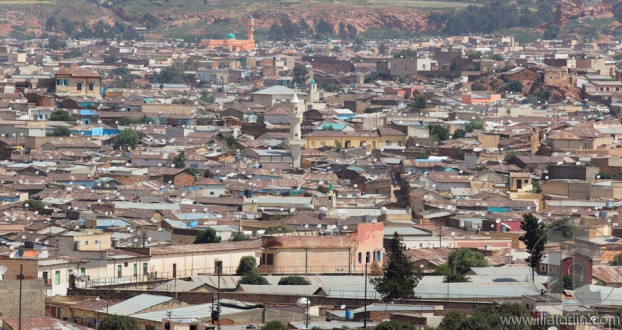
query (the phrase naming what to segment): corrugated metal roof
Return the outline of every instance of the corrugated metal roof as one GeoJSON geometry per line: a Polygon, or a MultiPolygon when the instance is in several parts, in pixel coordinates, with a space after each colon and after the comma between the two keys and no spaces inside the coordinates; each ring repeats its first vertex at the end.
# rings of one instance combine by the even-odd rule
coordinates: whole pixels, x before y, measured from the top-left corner
{"type": "MultiPolygon", "coordinates": [[[[167,313],[170,311],[171,317],[183,319],[203,319],[211,317],[212,305],[211,303],[195,305],[184,307],[151,312],[131,315],[133,317],[157,322],[161,322],[163,318],[168,318],[167,313]]],[[[233,314],[247,311],[247,309],[231,308],[232,307],[221,306],[221,315],[233,314]]]]}
{"type": "Polygon", "coordinates": [[[154,295],[146,294],[142,294],[121,302],[108,307],[108,314],[113,315],[129,315],[137,313],[153,306],[167,302],[173,299],[172,297],[154,295]]]}

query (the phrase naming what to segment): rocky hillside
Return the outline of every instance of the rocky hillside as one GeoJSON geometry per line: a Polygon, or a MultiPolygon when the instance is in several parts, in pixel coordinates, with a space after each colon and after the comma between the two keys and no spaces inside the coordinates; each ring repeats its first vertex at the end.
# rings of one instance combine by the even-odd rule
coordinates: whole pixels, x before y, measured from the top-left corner
{"type": "Polygon", "coordinates": [[[611,13],[614,0],[604,0],[591,6],[586,6],[584,0],[559,0],[555,6],[555,18],[554,23],[558,26],[563,28],[570,19],[579,18],[587,18],[608,17],[614,15],[611,13]]]}

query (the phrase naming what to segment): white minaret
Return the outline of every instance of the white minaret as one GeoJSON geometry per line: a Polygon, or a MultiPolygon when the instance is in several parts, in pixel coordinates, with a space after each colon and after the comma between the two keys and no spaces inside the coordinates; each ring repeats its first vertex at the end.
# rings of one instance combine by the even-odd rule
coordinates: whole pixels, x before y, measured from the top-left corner
{"type": "Polygon", "coordinates": [[[297,96],[297,88],[291,101],[293,108],[288,115],[290,124],[289,146],[291,157],[292,155],[293,161],[292,166],[295,168],[301,168],[301,153],[304,142],[301,135],[301,126],[303,118],[304,107],[304,103],[301,103],[297,96]]]}
{"type": "Polygon", "coordinates": [[[315,80],[312,80],[309,95],[309,101],[313,103],[315,103],[319,102],[320,99],[318,89],[315,80]]]}

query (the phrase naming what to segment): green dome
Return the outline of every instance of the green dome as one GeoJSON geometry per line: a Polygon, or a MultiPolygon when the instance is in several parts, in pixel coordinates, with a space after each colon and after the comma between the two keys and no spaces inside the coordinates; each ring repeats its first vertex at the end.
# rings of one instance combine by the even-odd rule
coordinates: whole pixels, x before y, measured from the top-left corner
{"type": "Polygon", "coordinates": [[[229,39],[234,39],[236,38],[235,35],[236,34],[230,33],[228,34],[227,34],[226,38],[229,39]]]}
{"type": "Polygon", "coordinates": [[[329,38],[331,37],[327,38],[326,42],[328,43],[332,42],[331,38],[329,38]]]}

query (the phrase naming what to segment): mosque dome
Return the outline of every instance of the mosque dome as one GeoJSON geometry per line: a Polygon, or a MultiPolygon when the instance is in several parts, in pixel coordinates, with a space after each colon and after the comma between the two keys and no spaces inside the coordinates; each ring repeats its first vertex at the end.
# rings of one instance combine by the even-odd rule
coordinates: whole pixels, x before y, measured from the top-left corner
{"type": "Polygon", "coordinates": [[[231,33],[229,33],[228,35],[227,33],[226,39],[236,39],[236,38],[235,34],[231,33]]]}
{"type": "Polygon", "coordinates": [[[331,37],[327,38],[326,42],[328,43],[332,42],[331,38],[329,38],[331,37]]]}

